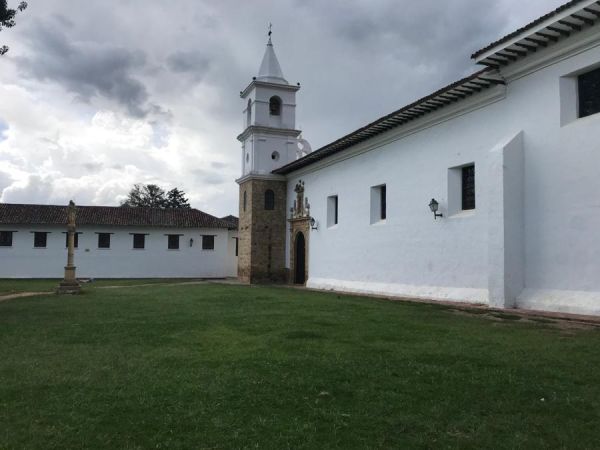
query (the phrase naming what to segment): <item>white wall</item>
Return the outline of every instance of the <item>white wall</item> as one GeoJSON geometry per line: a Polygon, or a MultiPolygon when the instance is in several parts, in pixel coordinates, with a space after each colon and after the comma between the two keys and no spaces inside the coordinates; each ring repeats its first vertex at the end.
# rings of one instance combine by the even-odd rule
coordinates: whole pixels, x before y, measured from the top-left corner
{"type": "MultiPolygon", "coordinates": [[[[216,278],[235,276],[237,263],[233,236],[238,233],[224,229],[189,229],[118,227],[97,227],[83,226],[76,229],[80,233],[78,247],[75,251],[75,262],[78,277],[113,278],[184,277],[199,277],[216,278]],[[110,249],[98,249],[98,232],[112,232],[110,249]],[[179,250],[167,250],[167,234],[181,234],[179,250]],[[147,234],[144,249],[133,249],[133,236],[129,233],[138,233],[147,234]],[[202,250],[202,234],[215,235],[215,250],[202,250]],[[190,248],[190,239],[194,240],[190,248]]],[[[31,226],[1,226],[1,230],[18,230],[13,235],[13,247],[0,247],[0,278],[22,277],[27,278],[63,278],[67,255],[65,244],[65,227],[31,226]],[[33,248],[33,231],[49,231],[47,248],[33,248]]]]}
{"type": "MultiPolygon", "coordinates": [[[[477,108],[441,123],[408,133],[409,125],[356,146],[340,155],[289,175],[288,192],[288,210],[294,199],[293,187],[299,178],[305,181],[305,193],[311,205],[311,213],[320,223],[319,229],[309,234],[309,287],[488,303],[490,270],[495,270],[488,255],[490,233],[509,233],[501,239],[510,242],[516,230],[521,229],[524,246],[520,281],[525,289],[517,295],[516,306],[580,313],[600,313],[600,114],[574,120],[561,127],[561,111],[560,78],[600,62],[600,49],[597,41],[584,50],[573,51],[569,56],[540,66],[526,76],[514,73],[507,86],[505,98],[500,97],[486,106],[474,104],[492,92],[480,94],[457,104],[455,108],[477,108]],[[499,232],[490,227],[490,189],[489,168],[495,160],[491,152],[504,142],[508,142],[522,131],[523,181],[520,193],[511,188],[506,208],[518,208],[521,203],[524,211],[506,215],[507,224],[499,232]],[[476,178],[476,210],[448,215],[448,168],[475,162],[476,178]],[[387,187],[387,221],[370,225],[370,187],[384,183],[387,187]],[[327,198],[331,195],[339,195],[339,224],[331,228],[326,227],[327,198]],[[433,196],[439,201],[443,218],[435,220],[427,205],[433,196]]],[[[415,123],[441,120],[450,108],[445,108],[415,123]]],[[[512,242],[506,263],[518,254],[512,242]]]]}

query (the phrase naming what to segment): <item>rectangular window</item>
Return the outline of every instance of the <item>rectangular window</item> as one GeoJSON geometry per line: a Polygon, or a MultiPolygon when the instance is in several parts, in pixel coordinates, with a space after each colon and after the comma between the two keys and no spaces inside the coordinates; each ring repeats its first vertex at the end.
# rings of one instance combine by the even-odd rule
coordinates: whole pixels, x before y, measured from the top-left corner
{"type": "Polygon", "coordinates": [[[144,249],[145,247],[145,234],[133,234],[133,248],[136,249],[144,249]]]}
{"type": "Polygon", "coordinates": [[[109,249],[110,247],[110,242],[111,234],[109,233],[98,233],[98,248],[109,249]]]}
{"type": "Polygon", "coordinates": [[[179,241],[180,235],[167,235],[168,237],[168,249],[175,250],[175,249],[179,249],[179,241]]]}
{"type": "MultiPolygon", "coordinates": [[[[78,248],[78,238],[79,234],[81,234],[80,232],[76,232],[74,235],[74,248],[78,248]]],[[[65,235],[65,248],[69,247],[68,246],[68,234],[67,232],[63,232],[65,235]]]]}
{"type": "Polygon", "coordinates": [[[385,221],[386,217],[386,185],[382,185],[380,188],[380,219],[385,221]]]}
{"type": "Polygon", "coordinates": [[[338,196],[334,195],[327,198],[327,227],[331,227],[338,224],[338,196]]]}
{"type": "Polygon", "coordinates": [[[215,236],[213,235],[203,235],[202,238],[202,249],[205,250],[214,250],[214,240],[215,236]]]}
{"type": "Polygon", "coordinates": [[[34,232],[34,248],[46,248],[47,244],[47,232],[34,232]]]}
{"type": "Polygon", "coordinates": [[[600,112],[600,68],[597,68],[588,72],[578,76],[578,90],[579,112],[579,117],[585,117],[600,112]]]}
{"type": "Polygon", "coordinates": [[[387,192],[386,185],[382,183],[382,185],[371,187],[371,224],[377,223],[385,220],[387,216],[387,192]]]}
{"type": "Polygon", "coordinates": [[[475,165],[470,165],[468,166],[462,167],[462,210],[471,210],[475,209],[475,165]]]}
{"type": "Polygon", "coordinates": [[[0,231],[0,247],[11,247],[13,242],[13,231],[0,231]]]}
{"type": "Polygon", "coordinates": [[[238,254],[239,242],[239,238],[235,237],[237,238],[233,238],[235,239],[235,255],[237,258],[238,254]]]}

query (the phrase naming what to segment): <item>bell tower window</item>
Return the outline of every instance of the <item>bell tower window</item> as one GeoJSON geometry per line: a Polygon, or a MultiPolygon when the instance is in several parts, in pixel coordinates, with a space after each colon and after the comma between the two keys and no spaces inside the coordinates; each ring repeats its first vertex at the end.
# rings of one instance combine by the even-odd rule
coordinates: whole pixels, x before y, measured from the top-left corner
{"type": "Polygon", "coordinates": [[[251,107],[252,109],[252,104],[251,99],[248,99],[246,114],[247,114],[247,126],[250,126],[252,122],[252,112],[251,107]]]}
{"type": "Polygon", "coordinates": [[[281,109],[282,101],[280,97],[276,96],[272,96],[269,101],[269,111],[270,115],[276,116],[280,116],[281,114],[281,109]]]}
{"type": "Polygon", "coordinates": [[[265,192],[265,210],[274,210],[275,204],[275,195],[273,190],[269,189],[268,188],[265,192]]]}

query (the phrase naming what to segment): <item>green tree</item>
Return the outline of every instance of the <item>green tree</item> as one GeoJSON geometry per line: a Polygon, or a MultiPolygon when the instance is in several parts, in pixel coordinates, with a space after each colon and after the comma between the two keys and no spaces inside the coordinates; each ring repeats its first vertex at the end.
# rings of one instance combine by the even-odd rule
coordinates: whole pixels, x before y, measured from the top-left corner
{"type": "Polygon", "coordinates": [[[176,187],[171,190],[167,192],[166,203],[166,208],[173,208],[190,209],[191,207],[188,200],[185,196],[185,192],[184,192],[176,187]]]}
{"type": "MultiPolygon", "coordinates": [[[[6,0],[0,0],[0,32],[4,26],[4,28],[10,28],[15,26],[15,16],[17,12],[21,12],[27,8],[27,2],[21,1],[17,7],[17,9],[13,9],[9,8],[6,0]]],[[[5,45],[0,46],[0,56],[8,52],[9,48],[5,45]]]]}
{"type": "Polygon", "coordinates": [[[167,192],[159,186],[154,184],[149,184],[145,185],[139,184],[135,184],[128,194],[127,199],[120,204],[124,207],[136,207],[171,208],[189,209],[190,205],[184,191],[180,190],[176,187],[167,192]]]}

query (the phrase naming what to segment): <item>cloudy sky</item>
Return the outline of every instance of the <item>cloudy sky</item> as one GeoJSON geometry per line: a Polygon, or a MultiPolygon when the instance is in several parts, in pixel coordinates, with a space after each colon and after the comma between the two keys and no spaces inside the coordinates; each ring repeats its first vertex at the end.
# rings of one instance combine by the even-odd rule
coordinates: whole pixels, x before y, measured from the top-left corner
{"type": "MultiPolygon", "coordinates": [[[[314,150],[371,121],[478,69],[469,60],[470,53],[560,5],[565,0],[418,0],[170,0],[29,0],[29,8],[17,17],[17,27],[0,31],[0,43],[12,48],[0,61],[0,202],[65,204],[71,198],[81,205],[118,205],[134,183],[156,183],[168,189],[176,186],[188,193],[192,206],[216,215],[237,214],[237,186],[234,181],[240,174],[241,149],[236,137],[242,130],[243,103],[238,94],[257,72],[265,48],[267,23],[273,22],[273,43],[287,80],[303,84],[297,99],[297,124],[314,150]]],[[[16,7],[18,0],[8,0],[9,6],[16,7]]]]}

